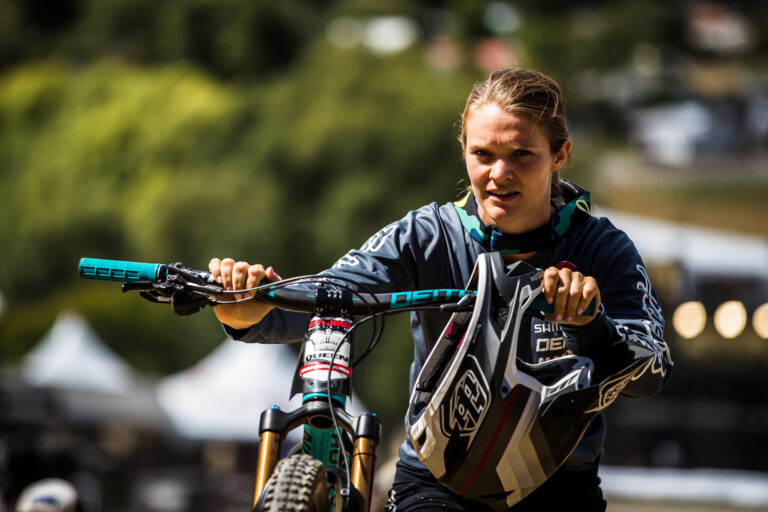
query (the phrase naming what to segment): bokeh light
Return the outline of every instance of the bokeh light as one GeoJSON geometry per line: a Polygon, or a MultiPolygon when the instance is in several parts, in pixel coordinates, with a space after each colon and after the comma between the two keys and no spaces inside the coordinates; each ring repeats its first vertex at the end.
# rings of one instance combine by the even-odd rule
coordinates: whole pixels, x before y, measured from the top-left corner
{"type": "Polygon", "coordinates": [[[679,305],[675,311],[673,317],[673,325],[678,335],[685,339],[691,339],[701,334],[706,324],[706,312],[702,303],[697,301],[691,301],[679,305]]]}
{"type": "Polygon", "coordinates": [[[765,303],[756,309],[753,314],[752,321],[753,327],[755,331],[760,337],[764,339],[768,339],[768,303],[765,303]]]}
{"type": "Polygon", "coordinates": [[[743,331],[747,322],[747,312],[742,302],[733,300],[725,302],[718,307],[714,314],[714,324],[717,331],[721,336],[727,339],[732,339],[738,337],[743,331]]]}

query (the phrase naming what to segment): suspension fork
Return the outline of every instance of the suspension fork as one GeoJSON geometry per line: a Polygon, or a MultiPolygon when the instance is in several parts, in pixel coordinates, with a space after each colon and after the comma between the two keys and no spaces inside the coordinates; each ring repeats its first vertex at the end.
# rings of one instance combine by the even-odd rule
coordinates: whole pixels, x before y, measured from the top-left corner
{"type": "MultiPolygon", "coordinates": [[[[252,508],[256,505],[278,461],[281,452],[284,435],[300,425],[311,423],[313,419],[324,417],[330,419],[330,410],[326,400],[313,400],[290,412],[285,412],[276,407],[263,411],[260,422],[260,439],[258,459],[254,488],[252,508]]],[[[354,448],[348,477],[361,498],[363,511],[369,510],[374,478],[376,451],[381,435],[381,422],[375,414],[365,413],[358,417],[353,417],[342,408],[337,406],[334,410],[338,422],[344,432],[352,434],[354,448]]]]}

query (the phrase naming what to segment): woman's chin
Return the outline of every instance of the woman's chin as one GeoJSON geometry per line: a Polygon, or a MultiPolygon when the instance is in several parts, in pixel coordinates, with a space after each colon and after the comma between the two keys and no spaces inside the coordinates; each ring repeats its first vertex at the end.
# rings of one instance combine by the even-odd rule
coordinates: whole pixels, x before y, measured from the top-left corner
{"type": "Polygon", "coordinates": [[[493,226],[502,231],[511,233],[510,229],[514,229],[515,225],[519,223],[519,216],[511,209],[498,206],[488,206],[485,208],[486,214],[484,221],[489,225],[493,226]]]}
{"type": "Polygon", "coordinates": [[[518,234],[525,233],[546,224],[549,219],[548,215],[537,216],[535,217],[520,212],[519,209],[512,208],[486,207],[483,221],[488,225],[493,226],[504,233],[511,234],[518,234]]]}

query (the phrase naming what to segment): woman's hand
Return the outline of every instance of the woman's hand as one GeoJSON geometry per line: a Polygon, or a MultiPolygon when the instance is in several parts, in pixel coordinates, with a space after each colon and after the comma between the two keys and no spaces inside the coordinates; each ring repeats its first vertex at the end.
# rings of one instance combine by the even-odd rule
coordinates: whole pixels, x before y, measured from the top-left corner
{"type": "Polygon", "coordinates": [[[550,322],[580,326],[590,323],[597,313],[601,301],[599,288],[595,279],[567,267],[559,268],[553,266],[546,269],[543,276],[543,288],[542,292],[547,302],[553,305],[553,312],[546,315],[546,320],[550,322]],[[594,298],[595,302],[595,312],[588,316],[580,316],[594,298]]]}
{"type": "MultiPolygon", "coordinates": [[[[266,268],[259,264],[252,265],[244,261],[236,261],[231,258],[219,259],[214,257],[209,263],[209,270],[213,275],[217,282],[223,286],[225,290],[235,291],[256,287],[263,281],[270,283],[283,279],[270,267],[266,268]]],[[[213,309],[219,321],[235,329],[245,329],[260,322],[273,307],[257,300],[249,300],[240,303],[216,305],[213,309]]],[[[240,299],[253,295],[252,291],[226,296],[240,299]]]]}

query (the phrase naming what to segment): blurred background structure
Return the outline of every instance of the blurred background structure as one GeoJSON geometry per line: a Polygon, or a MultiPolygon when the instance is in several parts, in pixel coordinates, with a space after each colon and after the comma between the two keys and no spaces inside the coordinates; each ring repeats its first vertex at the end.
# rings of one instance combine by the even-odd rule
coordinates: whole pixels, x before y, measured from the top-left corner
{"type": "MultiPolygon", "coordinates": [[[[249,501],[255,442],[241,436],[190,435],[176,428],[157,391],[173,375],[200,366],[224,338],[209,310],[189,319],[120,292],[112,285],[77,281],[75,269],[80,256],[159,262],[181,261],[203,269],[211,256],[231,256],[272,265],[285,277],[322,270],[385,224],[430,201],[454,200],[464,173],[457,137],[459,116],[472,85],[491,69],[516,65],[542,70],[559,81],[567,99],[574,150],[566,176],[591,190],[597,213],[606,213],[636,241],[662,301],[675,368],[666,390],[652,400],[619,400],[610,410],[604,483],[614,511],[649,503],[656,509],[733,510],[768,508],[768,161],[768,6],[764,2],[685,0],[484,1],[474,0],[217,0],[0,0],[0,407],[0,510],[11,506],[25,485],[45,477],[69,478],[79,490],[85,510],[243,510],[249,501]]],[[[387,441],[380,453],[384,463],[402,436],[401,418],[407,403],[407,373],[412,350],[406,319],[398,319],[357,373],[356,388],[363,402],[383,418],[387,441]]]]}

